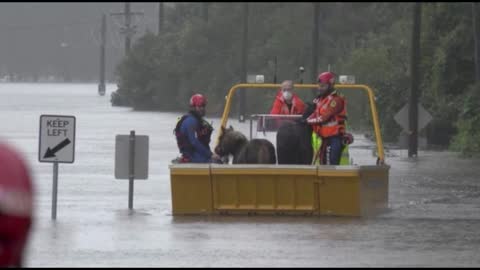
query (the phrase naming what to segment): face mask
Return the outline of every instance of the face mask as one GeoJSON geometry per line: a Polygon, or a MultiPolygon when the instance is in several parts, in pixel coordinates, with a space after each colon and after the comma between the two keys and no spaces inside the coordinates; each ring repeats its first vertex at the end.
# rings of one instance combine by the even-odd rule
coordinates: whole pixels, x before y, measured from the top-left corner
{"type": "Polygon", "coordinates": [[[291,102],[292,98],[292,93],[289,91],[283,91],[283,94],[282,94],[285,101],[290,102],[291,102]]]}

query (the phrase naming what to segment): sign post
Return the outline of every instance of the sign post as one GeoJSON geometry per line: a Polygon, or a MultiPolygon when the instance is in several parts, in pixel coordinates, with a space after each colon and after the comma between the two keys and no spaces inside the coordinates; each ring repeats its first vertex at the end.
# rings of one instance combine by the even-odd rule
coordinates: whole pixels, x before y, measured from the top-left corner
{"type": "MultiPolygon", "coordinates": [[[[401,147],[405,147],[409,148],[409,143],[410,137],[413,133],[410,127],[409,112],[409,104],[407,103],[394,117],[394,119],[402,128],[404,132],[400,136],[399,144],[401,147]]],[[[420,104],[418,104],[417,114],[418,118],[417,123],[417,131],[421,131],[423,129],[430,123],[433,118],[431,114],[420,104]]],[[[419,136],[417,132],[417,145],[427,145],[426,139],[419,136]]]]}
{"type": "Polygon", "coordinates": [[[54,221],[56,219],[57,201],[58,180],[58,162],[54,162],[53,165],[53,178],[52,197],[52,204],[51,217],[54,221]]]}
{"type": "Polygon", "coordinates": [[[128,208],[133,210],[134,179],[148,179],[148,148],[149,138],[145,135],[135,135],[135,131],[131,130],[129,135],[116,135],[115,144],[115,179],[129,179],[128,208]]]}
{"type": "Polygon", "coordinates": [[[134,180],[134,176],[135,170],[134,166],[135,150],[135,131],[131,130],[133,131],[130,131],[129,142],[129,201],[128,205],[130,210],[133,209],[133,198],[134,180]]]}
{"type": "Polygon", "coordinates": [[[39,162],[53,163],[53,175],[52,198],[52,208],[51,217],[54,221],[56,218],[58,186],[58,163],[74,163],[75,143],[75,124],[76,120],[74,116],[50,115],[41,115],[40,118],[39,141],[39,150],[38,155],[39,162]]]}

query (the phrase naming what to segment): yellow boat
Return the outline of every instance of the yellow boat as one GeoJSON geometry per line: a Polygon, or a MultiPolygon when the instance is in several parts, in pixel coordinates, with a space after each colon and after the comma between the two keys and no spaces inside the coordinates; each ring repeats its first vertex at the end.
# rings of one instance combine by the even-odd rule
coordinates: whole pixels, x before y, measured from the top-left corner
{"type": "MultiPolygon", "coordinates": [[[[173,164],[169,166],[173,215],[257,214],[276,215],[281,214],[304,215],[363,216],[377,215],[388,209],[389,166],[385,164],[384,152],[373,91],[367,85],[336,85],[336,89],[363,90],[368,94],[375,135],[378,155],[376,164],[366,166],[346,165],[335,166],[319,165],[259,165],[205,164],[173,164]]],[[[236,91],[241,88],[264,90],[277,90],[281,84],[237,84],[230,89],[221,121],[221,126],[226,127],[233,97],[236,91]]],[[[317,84],[294,84],[295,89],[310,89],[317,88],[317,84]]]]}

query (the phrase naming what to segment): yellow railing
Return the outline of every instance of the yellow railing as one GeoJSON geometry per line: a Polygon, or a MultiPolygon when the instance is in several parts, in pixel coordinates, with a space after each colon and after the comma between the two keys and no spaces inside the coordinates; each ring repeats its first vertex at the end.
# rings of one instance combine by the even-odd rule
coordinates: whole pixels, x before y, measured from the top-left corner
{"type": "MultiPolygon", "coordinates": [[[[379,123],[377,111],[375,103],[374,95],[373,90],[369,87],[365,85],[359,85],[355,84],[349,85],[336,84],[335,87],[337,89],[362,89],[366,91],[369,98],[369,102],[371,110],[372,117],[378,152],[378,163],[383,164],[385,160],[384,156],[384,152],[379,123]]],[[[221,122],[221,126],[225,127],[228,120],[228,116],[230,112],[233,95],[234,95],[237,89],[242,88],[253,88],[274,89],[278,90],[281,86],[280,84],[237,84],[230,89],[226,99],[226,103],[222,117],[221,122]]],[[[319,86],[316,84],[294,84],[294,89],[313,89],[319,86]]],[[[221,128],[217,138],[216,144],[221,136],[221,128]]]]}

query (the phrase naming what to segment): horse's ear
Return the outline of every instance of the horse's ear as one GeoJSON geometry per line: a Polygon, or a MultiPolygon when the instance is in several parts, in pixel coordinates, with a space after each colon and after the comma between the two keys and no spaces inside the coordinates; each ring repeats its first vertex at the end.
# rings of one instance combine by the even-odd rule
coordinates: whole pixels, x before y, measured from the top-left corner
{"type": "Polygon", "coordinates": [[[233,131],[234,130],[232,126],[230,124],[229,130],[233,131]]]}

